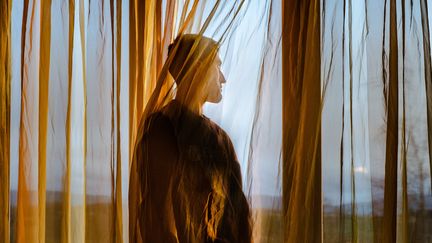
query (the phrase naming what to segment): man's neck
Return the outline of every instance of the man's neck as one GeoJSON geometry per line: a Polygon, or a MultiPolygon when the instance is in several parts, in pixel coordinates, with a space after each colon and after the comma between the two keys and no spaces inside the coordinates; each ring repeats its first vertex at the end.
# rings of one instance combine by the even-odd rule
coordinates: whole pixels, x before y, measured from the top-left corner
{"type": "Polygon", "coordinates": [[[176,97],[174,100],[184,107],[186,108],[195,114],[201,116],[203,112],[203,108],[202,108],[204,103],[200,102],[189,103],[183,100],[176,97]]]}

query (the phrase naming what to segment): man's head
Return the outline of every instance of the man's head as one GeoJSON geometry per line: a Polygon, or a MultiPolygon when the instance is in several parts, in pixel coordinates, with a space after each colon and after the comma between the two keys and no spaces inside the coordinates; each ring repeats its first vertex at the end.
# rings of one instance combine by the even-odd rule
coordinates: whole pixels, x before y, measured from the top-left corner
{"type": "Polygon", "coordinates": [[[172,61],[169,67],[169,71],[175,80],[177,87],[177,97],[186,100],[197,99],[201,102],[207,102],[217,103],[221,100],[222,96],[221,92],[222,84],[226,82],[223,74],[220,69],[221,65],[221,61],[218,55],[218,43],[211,39],[203,36],[191,34],[180,35],[169,47],[168,52],[169,58],[172,54],[172,61]]]}

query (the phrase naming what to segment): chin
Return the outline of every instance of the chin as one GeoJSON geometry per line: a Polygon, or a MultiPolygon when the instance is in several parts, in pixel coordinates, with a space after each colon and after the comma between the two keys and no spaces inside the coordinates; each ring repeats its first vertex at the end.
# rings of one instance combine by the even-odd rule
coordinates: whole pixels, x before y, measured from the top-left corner
{"type": "Polygon", "coordinates": [[[222,95],[220,93],[218,96],[214,97],[209,97],[207,100],[207,102],[212,103],[216,103],[214,104],[219,103],[220,103],[222,99],[222,95]]]}

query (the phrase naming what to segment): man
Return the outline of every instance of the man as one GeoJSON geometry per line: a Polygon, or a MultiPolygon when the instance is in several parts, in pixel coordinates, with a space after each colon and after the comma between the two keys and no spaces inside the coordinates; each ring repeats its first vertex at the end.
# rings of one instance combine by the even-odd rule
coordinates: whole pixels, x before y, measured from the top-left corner
{"type": "Polygon", "coordinates": [[[188,34],[179,36],[170,46],[167,64],[177,87],[175,98],[166,105],[144,118],[142,136],[138,136],[131,173],[130,208],[130,242],[137,242],[251,242],[250,209],[242,190],[240,169],[231,140],[221,128],[202,114],[202,107],[205,102],[219,103],[222,97],[221,89],[226,80],[220,70],[221,61],[217,54],[219,44],[212,39],[201,36],[188,34]],[[136,186],[140,190],[133,190],[136,186]]]}

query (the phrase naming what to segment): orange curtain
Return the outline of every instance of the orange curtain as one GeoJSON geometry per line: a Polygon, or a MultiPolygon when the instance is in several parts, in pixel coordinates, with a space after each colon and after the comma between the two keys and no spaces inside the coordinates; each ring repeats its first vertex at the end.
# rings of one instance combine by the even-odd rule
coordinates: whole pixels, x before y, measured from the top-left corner
{"type": "Polygon", "coordinates": [[[321,159],[321,106],[320,61],[320,1],[307,1],[285,0],[283,4],[282,55],[283,85],[282,84],[283,101],[283,209],[285,226],[284,237],[284,242],[321,242],[322,238],[321,159]]]}
{"type": "MultiPolygon", "coordinates": [[[[67,242],[90,241],[123,242],[123,213],[120,126],[120,107],[121,39],[121,1],[98,2],[80,1],[55,2],[26,0],[13,6],[19,14],[11,17],[16,20],[21,18],[21,30],[13,34],[21,33],[20,48],[14,51],[20,55],[20,75],[13,77],[13,82],[20,84],[19,90],[12,90],[20,95],[20,106],[19,137],[18,148],[17,185],[17,190],[12,188],[13,193],[17,191],[16,204],[11,205],[12,215],[1,227],[11,227],[11,242],[67,242]],[[95,52],[87,52],[90,48],[95,52]]],[[[1,236],[9,238],[7,231],[1,236]]],[[[11,91],[10,87],[1,91],[11,91]]],[[[1,183],[10,189],[8,184],[1,183]]]]}
{"type": "MultiPolygon", "coordinates": [[[[263,46],[271,47],[270,40],[262,39],[269,30],[253,17],[258,12],[269,21],[271,14],[277,7],[272,6],[270,1],[248,4],[243,1],[229,3],[197,1],[89,1],[85,0],[51,1],[24,0],[15,2],[3,1],[1,7],[2,22],[1,49],[1,109],[1,174],[1,238],[13,242],[127,242],[130,224],[127,196],[134,188],[128,187],[131,159],[140,120],[160,77],[170,78],[164,64],[167,58],[168,46],[179,33],[197,33],[210,36],[224,45],[220,52],[226,67],[240,65],[231,72],[239,78],[246,73],[251,81],[241,84],[260,87],[267,78],[260,77],[258,68],[261,58],[267,57],[266,68],[270,67],[276,48],[269,55],[263,46]],[[232,55],[247,39],[258,50],[239,59],[232,55]],[[255,27],[241,21],[244,16],[254,20],[255,27]],[[240,25],[244,25],[242,33],[235,31],[240,25]],[[258,43],[253,38],[261,39],[258,43]]],[[[248,154],[250,133],[256,108],[265,106],[255,99],[259,88],[251,89],[247,100],[237,100],[238,81],[233,81],[227,99],[249,109],[249,119],[236,146],[243,158],[243,166],[248,156],[262,166],[256,155],[248,154]]],[[[223,119],[222,104],[213,111],[214,117],[220,117],[227,124],[238,110],[227,110],[230,115],[223,119]]],[[[265,110],[264,115],[256,115],[255,123],[270,124],[265,118],[267,113],[278,114],[265,110]]],[[[281,83],[276,79],[272,87],[266,87],[264,97],[270,97],[271,91],[281,83]]],[[[272,149],[272,164],[276,169],[278,149],[272,149]]],[[[268,140],[281,129],[276,126],[265,135],[268,140]]],[[[167,84],[159,88],[162,93],[170,92],[167,84]]],[[[250,179],[256,172],[250,165],[248,171],[250,179]]],[[[253,136],[256,142],[261,139],[262,133],[257,133],[253,136]]],[[[266,235],[257,226],[257,237],[266,235]]],[[[273,19],[273,29],[277,29],[278,19],[273,19]]],[[[258,219],[261,203],[256,200],[258,219]]],[[[238,117],[231,124],[244,120],[238,117]]],[[[277,101],[268,98],[269,105],[277,101]]],[[[271,122],[278,123],[278,119],[272,117],[271,122]]],[[[271,41],[276,41],[277,36],[273,36],[271,41]]],[[[268,151],[269,145],[261,150],[268,151]]],[[[253,149],[259,151],[258,145],[253,149]]]]}
{"type": "Polygon", "coordinates": [[[2,17],[0,21],[0,61],[1,65],[0,72],[0,132],[0,194],[0,218],[1,222],[0,231],[0,241],[7,243],[10,241],[10,227],[9,223],[10,215],[10,194],[9,190],[10,186],[9,180],[10,176],[10,154],[9,150],[10,144],[10,107],[11,71],[11,58],[10,60],[11,50],[11,1],[2,1],[0,4],[0,14],[2,17]]]}
{"type": "Polygon", "coordinates": [[[132,161],[141,119],[173,98],[176,88],[165,64],[169,61],[167,46],[181,33],[192,33],[213,38],[220,44],[219,54],[227,81],[221,103],[204,105],[204,114],[223,128],[233,142],[243,178],[243,187],[252,211],[254,242],[425,242],[432,237],[430,230],[432,154],[432,111],[430,30],[432,6],[428,1],[390,0],[381,1],[289,0],[244,1],[114,0],[105,1],[71,0],[66,1],[2,0],[0,8],[0,242],[129,242],[129,229],[135,227],[137,209],[127,205],[141,201],[139,187],[133,184],[138,174],[132,161]]]}

